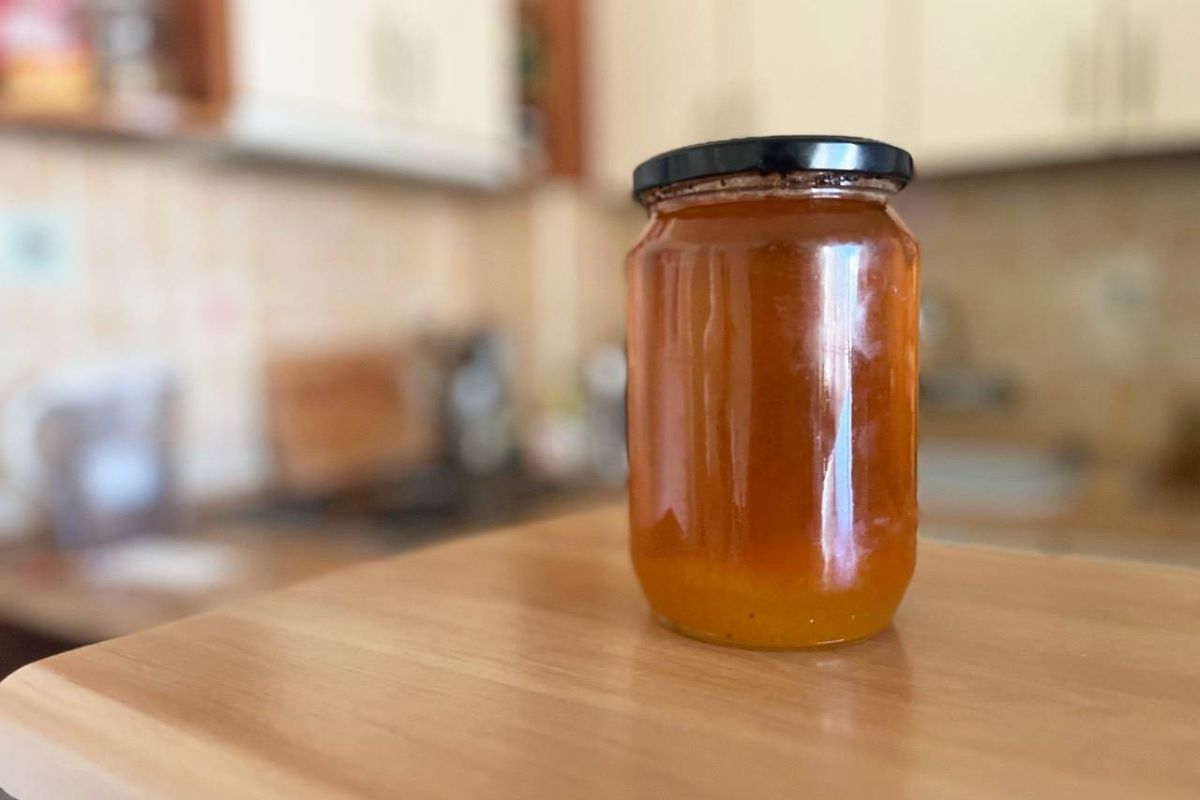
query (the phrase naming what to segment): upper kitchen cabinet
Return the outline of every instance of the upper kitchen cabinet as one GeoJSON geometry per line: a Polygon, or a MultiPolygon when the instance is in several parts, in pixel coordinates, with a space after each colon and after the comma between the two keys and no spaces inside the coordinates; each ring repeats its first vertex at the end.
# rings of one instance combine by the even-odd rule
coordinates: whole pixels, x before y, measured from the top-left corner
{"type": "Polygon", "coordinates": [[[392,126],[418,125],[437,135],[466,136],[478,141],[512,144],[515,134],[517,100],[515,35],[517,26],[515,6],[504,0],[377,0],[370,26],[370,72],[376,100],[385,120],[392,126]]]}
{"type": "Polygon", "coordinates": [[[586,159],[593,180],[613,193],[630,193],[632,169],[641,161],[661,151],[686,144],[746,133],[737,95],[738,77],[726,70],[740,61],[721,47],[726,38],[731,48],[741,44],[735,32],[725,28],[727,0],[656,0],[640,4],[624,0],[594,0],[588,4],[586,26],[588,56],[586,60],[585,93],[588,104],[586,159]]]}
{"type": "Polygon", "coordinates": [[[231,0],[233,101],[228,126],[231,143],[242,150],[483,186],[499,186],[515,177],[519,164],[515,10],[510,0],[441,0],[436,4],[415,0],[306,0],[302,12],[293,0],[231,0]]]}
{"type": "Polygon", "coordinates": [[[233,0],[231,25],[233,36],[233,73],[237,107],[262,115],[273,109],[298,113],[303,109],[321,109],[343,115],[350,112],[364,119],[371,115],[369,100],[363,94],[367,76],[367,51],[361,41],[369,27],[372,0],[309,0],[303,14],[297,14],[293,0],[233,0]]]}
{"type": "Polygon", "coordinates": [[[899,51],[893,37],[900,33],[888,16],[898,8],[888,0],[749,0],[742,5],[748,32],[750,76],[746,89],[753,97],[751,116],[756,134],[842,134],[888,139],[898,138],[897,126],[904,111],[898,93],[888,85],[899,76],[890,68],[899,51]]]}
{"type": "Polygon", "coordinates": [[[661,0],[636,5],[625,0],[595,0],[590,4],[587,100],[590,107],[588,140],[590,173],[597,183],[613,192],[628,194],[632,170],[639,162],[663,150],[701,141],[751,135],[802,133],[892,136],[900,98],[889,89],[890,61],[898,55],[890,40],[888,0],[846,0],[836,3],[806,0],[661,0]]]}
{"type": "Polygon", "coordinates": [[[1107,0],[1011,0],[1001,3],[965,2],[961,0],[913,0],[906,4],[915,16],[916,35],[908,44],[913,77],[910,93],[914,106],[911,146],[920,168],[967,167],[1088,156],[1110,145],[1120,124],[1106,80],[1116,56],[1105,33],[1107,0]]]}
{"type": "Polygon", "coordinates": [[[1122,85],[1124,97],[1127,143],[1134,148],[1196,146],[1200,141],[1200,48],[1196,39],[1200,28],[1200,3],[1195,0],[1127,0],[1125,24],[1125,59],[1122,85]]]}
{"type": "Polygon", "coordinates": [[[586,77],[588,172],[601,187],[627,195],[632,169],[642,160],[662,150],[690,143],[733,136],[807,132],[861,135],[891,140],[913,151],[921,172],[962,171],[1100,157],[1124,152],[1200,145],[1200,47],[1194,47],[1192,32],[1200,27],[1200,3],[1189,0],[1011,0],[1003,4],[958,0],[667,0],[638,4],[624,0],[592,0],[589,5],[586,77]]]}

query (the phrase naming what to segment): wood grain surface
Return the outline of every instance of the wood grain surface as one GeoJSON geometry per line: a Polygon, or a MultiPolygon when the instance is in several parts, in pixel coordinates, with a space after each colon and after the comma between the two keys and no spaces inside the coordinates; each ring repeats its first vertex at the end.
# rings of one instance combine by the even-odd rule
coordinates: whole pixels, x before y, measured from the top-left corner
{"type": "Polygon", "coordinates": [[[619,798],[830,797],[949,798],[1196,798],[1200,793],[1200,571],[924,543],[915,582],[892,630],[868,642],[836,649],[789,653],[742,651],[699,644],[652,624],[627,564],[623,510],[609,509],[467,539],[341,571],[284,591],[31,665],[0,684],[0,786],[21,800],[136,798],[619,798]]]}

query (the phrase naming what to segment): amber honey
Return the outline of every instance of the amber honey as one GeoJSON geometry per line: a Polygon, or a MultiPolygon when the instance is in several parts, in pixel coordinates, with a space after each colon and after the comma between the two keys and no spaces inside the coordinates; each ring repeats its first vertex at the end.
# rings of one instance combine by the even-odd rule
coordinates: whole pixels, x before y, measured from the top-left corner
{"type": "Polygon", "coordinates": [[[630,509],[632,560],[655,615],[685,634],[711,641],[754,647],[816,646],[868,637],[889,625],[914,570],[917,519],[915,457],[917,370],[918,263],[916,242],[887,204],[895,185],[883,180],[830,181],[819,175],[721,181],[662,192],[647,200],[652,219],[627,260],[628,300],[630,509]]]}

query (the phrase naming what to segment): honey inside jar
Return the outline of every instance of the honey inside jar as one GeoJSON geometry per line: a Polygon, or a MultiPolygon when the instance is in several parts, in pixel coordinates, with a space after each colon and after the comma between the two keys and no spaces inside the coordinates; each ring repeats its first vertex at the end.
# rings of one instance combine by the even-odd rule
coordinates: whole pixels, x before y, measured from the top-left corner
{"type": "Polygon", "coordinates": [[[888,626],[913,572],[916,540],[915,448],[918,286],[916,243],[886,203],[895,186],[884,180],[830,180],[818,174],[724,180],[661,192],[650,201],[651,221],[627,262],[628,295],[630,507],[632,556],[637,575],[656,615],[671,626],[696,638],[753,647],[802,647],[860,639],[888,626]]]}

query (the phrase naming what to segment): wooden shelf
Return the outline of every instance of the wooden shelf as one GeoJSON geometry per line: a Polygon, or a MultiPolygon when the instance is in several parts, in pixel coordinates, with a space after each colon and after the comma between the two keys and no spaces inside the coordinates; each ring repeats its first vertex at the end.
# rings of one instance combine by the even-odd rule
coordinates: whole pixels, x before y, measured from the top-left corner
{"type": "Polygon", "coordinates": [[[74,112],[57,112],[6,108],[0,100],[0,126],[46,130],[155,138],[160,137],[195,136],[215,131],[224,116],[224,107],[207,102],[170,96],[156,96],[143,98],[104,102],[91,109],[74,112]]]}
{"type": "Polygon", "coordinates": [[[76,110],[54,111],[8,105],[0,96],[0,127],[15,127],[148,138],[194,136],[214,132],[224,119],[231,95],[229,41],[229,20],[226,0],[169,0],[174,20],[169,46],[179,67],[179,93],[123,98],[98,99],[93,107],[76,110]]]}

